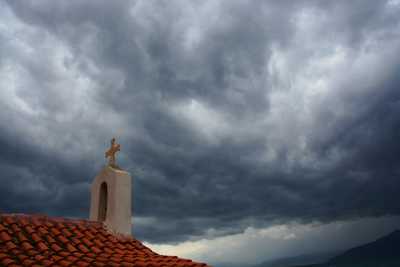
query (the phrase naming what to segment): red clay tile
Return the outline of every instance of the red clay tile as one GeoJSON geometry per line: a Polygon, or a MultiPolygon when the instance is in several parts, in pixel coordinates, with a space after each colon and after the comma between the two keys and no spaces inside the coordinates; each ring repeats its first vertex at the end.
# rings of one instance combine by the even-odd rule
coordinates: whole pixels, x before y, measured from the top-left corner
{"type": "Polygon", "coordinates": [[[122,255],[126,254],[126,252],[118,248],[115,248],[114,251],[116,253],[122,255]]]}
{"type": "Polygon", "coordinates": [[[45,243],[43,242],[39,242],[37,245],[37,246],[40,251],[44,251],[49,250],[49,249],[45,243]]]}
{"type": "Polygon", "coordinates": [[[4,219],[5,222],[10,225],[16,222],[14,220],[13,217],[13,216],[6,216],[4,219]]]}
{"type": "Polygon", "coordinates": [[[12,223],[11,228],[14,232],[20,232],[21,230],[21,229],[17,224],[13,224],[12,223]]]}
{"type": "Polygon", "coordinates": [[[38,254],[39,254],[39,252],[33,249],[29,250],[25,253],[30,256],[34,256],[38,254]]]}
{"type": "Polygon", "coordinates": [[[196,263],[186,259],[181,259],[177,257],[163,256],[152,251],[137,240],[131,237],[110,234],[102,223],[82,220],[73,220],[61,218],[50,218],[45,216],[7,215],[0,214],[0,241],[4,248],[0,248],[0,266],[10,266],[17,264],[27,266],[48,266],[57,267],[76,266],[80,267],[93,266],[103,267],[107,266],[144,267],[210,267],[202,263],[196,263]],[[35,245],[31,244],[29,240],[34,241],[35,245]]]}
{"type": "Polygon", "coordinates": [[[89,251],[87,247],[82,244],[81,244],[77,246],[79,250],[80,250],[84,253],[88,253],[89,251]]]}
{"type": "Polygon", "coordinates": [[[29,242],[25,241],[21,243],[21,247],[25,250],[27,251],[32,249],[34,248],[29,242]]]}
{"type": "Polygon", "coordinates": [[[61,222],[61,221],[57,219],[58,220],[55,224],[55,228],[56,227],[61,230],[62,229],[67,227],[61,222]]]}
{"type": "Polygon", "coordinates": [[[121,262],[122,258],[116,255],[111,257],[110,256],[109,260],[117,262],[121,262]]]}
{"type": "Polygon", "coordinates": [[[74,231],[73,229],[73,233],[74,237],[75,237],[79,239],[84,237],[85,235],[80,232],[80,231],[75,229],[74,231]]]}
{"type": "Polygon", "coordinates": [[[20,242],[27,241],[28,241],[28,238],[21,232],[20,231],[17,235],[17,237],[20,242]]]}
{"type": "Polygon", "coordinates": [[[70,253],[66,251],[62,251],[58,253],[60,256],[64,257],[64,258],[69,256],[70,254],[70,253]]]}
{"type": "Polygon", "coordinates": [[[6,258],[2,260],[1,263],[5,266],[9,265],[10,264],[15,263],[15,261],[10,258],[6,258]]]}
{"type": "Polygon", "coordinates": [[[35,258],[37,261],[41,261],[47,258],[42,255],[36,255],[35,258]]]}
{"type": "Polygon", "coordinates": [[[73,244],[77,245],[82,243],[82,239],[81,241],[82,238],[73,237],[69,240],[71,240],[73,244]]]}
{"type": "Polygon", "coordinates": [[[145,262],[141,261],[137,261],[135,264],[135,266],[140,267],[147,267],[147,264],[145,262]]]}
{"type": "Polygon", "coordinates": [[[135,258],[134,258],[130,256],[124,256],[123,259],[124,262],[132,263],[135,262],[135,258]]]}
{"type": "Polygon", "coordinates": [[[98,254],[102,252],[103,251],[96,247],[91,247],[91,249],[94,253],[98,254]]]}
{"type": "Polygon", "coordinates": [[[53,235],[56,236],[60,235],[61,233],[58,229],[53,227],[54,228],[50,228],[52,229],[50,230],[53,235]]]}
{"type": "Polygon", "coordinates": [[[126,246],[122,245],[121,243],[117,243],[115,246],[119,249],[122,250],[126,250],[127,249],[126,246]]]}
{"type": "Polygon", "coordinates": [[[62,260],[57,263],[64,267],[68,267],[68,266],[72,265],[72,263],[67,261],[68,260],[62,260]]]}
{"type": "Polygon", "coordinates": [[[107,253],[112,254],[113,252],[112,248],[111,250],[110,247],[104,247],[103,250],[107,253]]]}
{"type": "Polygon", "coordinates": [[[104,254],[99,255],[101,256],[97,256],[96,260],[99,261],[103,262],[107,262],[108,260],[108,258],[103,256],[104,254]]]}
{"type": "Polygon", "coordinates": [[[90,263],[94,261],[102,261],[101,259],[99,260],[98,257],[102,257],[97,255],[95,256],[97,257],[93,257],[83,256],[81,259],[87,262],[91,262],[90,263]]]}
{"type": "Polygon", "coordinates": [[[15,259],[18,259],[20,262],[30,258],[29,256],[22,254],[19,253],[15,254],[14,252],[14,255],[16,255],[15,259]]]}
{"type": "Polygon", "coordinates": [[[54,243],[54,244],[51,245],[51,249],[55,251],[56,252],[60,251],[61,250],[63,249],[58,245],[54,243]]]}
{"type": "Polygon", "coordinates": [[[102,242],[106,242],[107,241],[107,237],[104,235],[100,235],[96,237],[96,240],[98,240],[102,242]]]}
{"type": "Polygon", "coordinates": [[[13,242],[9,241],[5,243],[8,250],[16,249],[17,247],[13,242]]]}
{"type": "Polygon", "coordinates": [[[74,252],[78,251],[74,246],[69,243],[68,244],[67,242],[66,247],[69,252],[74,252]]]}
{"type": "Polygon", "coordinates": [[[86,262],[82,261],[78,261],[77,263],[76,261],[76,265],[80,267],[85,267],[90,266],[90,264],[86,262]]]}
{"type": "Polygon", "coordinates": [[[55,261],[56,262],[60,261],[64,258],[57,255],[53,255],[51,259],[55,261]]]}
{"type": "Polygon", "coordinates": [[[36,263],[35,262],[35,261],[31,259],[24,259],[26,260],[22,261],[23,265],[26,266],[30,266],[36,263]]]}
{"type": "Polygon", "coordinates": [[[0,240],[4,241],[3,242],[12,240],[10,236],[6,231],[2,231],[0,234],[0,240]]]}
{"type": "Polygon", "coordinates": [[[74,262],[78,260],[78,258],[74,256],[70,255],[66,257],[66,261],[67,260],[71,262],[74,262]]]}
{"type": "Polygon", "coordinates": [[[40,234],[40,235],[44,236],[48,234],[48,231],[43,227],[39,227],[38,230],[40,234]]]}
{"type": "Polygon", "coordinates": [[[55,239],[51,236],[50,235],[46,235],[45,238],[46,239],[48,243],[57,243],[55,239]]]}
{"type": "Polygon", "coordinates": [[[60,235],[56,237],[58,238],[58,241],[59,239],[62,243],[66,244],[70,242],[68,239],[61,235],[60,235]]]}
{"type": "Polygon", "coordinates": [[[68,237],[72,236],[72,234],[67,228],[63,228],[65,229],[61,229],[63,230],[61,231],[64,236],[68,237]]]}
{"type": "Polygon", "coordinates": [[[85,254],[78,252],[74,252],[73,255],[78,258],[80,258],[84,256],[85,254]]]}
{"type": "Polygon", "coordinates": [[[54,262],[55,261],[53,261],[46,259],[42,261],[42,264],[45,266],[53,266],[54,262]]]}
{"type": "Polygon", "coordinates": [[[84,234],[85,234],[87,238],[92,239],[96,238],[95,237],[90,231],[85,231],[84,234]]]}
{"type": "Polygon", "coordinates": [[[82,238],[82,242],[88,247],[89,247],[93,246],[93,242],[90,241],[86,238],[82,238]]]}
{"type": "Polygon", "coordinates": [[[29,225],[25,227],[25,231],[29,234],[31,234],[35,232],[35,230],[33,230],[32,226],[29,225]]]}
{"type": "Polygon", "coordinates": [[[126,267],[134,267],[135,265],[133,263],[123,262],[122,261],[121,266],[126,267]]]}
{"type": "Polygon", "coordinates": [[[39,217],[35,216],[32,216],[31,221],[34,226],[41,226],[42,224],[41,219],[40,221],[39,217]]]}
{"type": "Polygon", "coordinates": [[[37,242],[41,241],[43,239],[36,233],[32,233],[32,235],[31,236],[34,241],[37,242]]]}
{"type": "Polygon", "coordinates": [[[92,241],[99,247],[103,247],[104,246],[103,242],[99,241],[101,240],[96,239],[92,241]]]}
{"type": "Polygon", "coordinates": [[[19,225],[22,225],[20,226],[25,227],[27,225],[29,225],[29,221],[25,218],[24,217],[20,217],[18,221],[19,225]]]}

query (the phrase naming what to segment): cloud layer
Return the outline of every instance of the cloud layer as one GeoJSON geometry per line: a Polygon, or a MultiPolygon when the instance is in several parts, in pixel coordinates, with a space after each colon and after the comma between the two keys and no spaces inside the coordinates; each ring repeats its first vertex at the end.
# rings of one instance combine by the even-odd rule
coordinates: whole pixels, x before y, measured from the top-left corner
{"type": "Polygon", "coordinates": [[[89,205],[89,185],[104,161],[102,156],[111,136],[117,136],[122,147],[119,163],[134,175],[134,233],[138,238],[151,242],[177,242],[240,233],[249,227],[257,228],[294,221],[301,223],[321,222],[400,214],[398,190],[399,186],[400,80],[400,5],[398,1],[339,1],[324,3],[317,1],[143,1],[33,1],[0,1],[0,168],[1,172],[0,209],[4,212],[37,212],[55,215],[87,217],[89,205]]]}

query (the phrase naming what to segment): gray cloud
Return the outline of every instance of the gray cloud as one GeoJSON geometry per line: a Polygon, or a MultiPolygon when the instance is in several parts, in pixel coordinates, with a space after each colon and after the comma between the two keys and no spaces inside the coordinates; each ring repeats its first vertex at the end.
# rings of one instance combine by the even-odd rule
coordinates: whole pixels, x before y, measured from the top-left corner
{"type": "Polygon", "coordinates": [[[398,177],[399,90],[399,6],[395,1],[337,1],[330,3],[315,1],[250,1],[161,2],[151,1],[71,1],[60,3],[52,1],[0,1],[0,74],[1,78],[0,151],[1,180],[6,186],[1,188],[0,210],[7,212],[41,212],[56,215],[85,217],[88,213],[89,185],[103,161],[102,154],[111,136],[117,135],[123,146],[120,162],[134,175],[134,218],[139,222],[133,231],[138,238],[153,242],[177,242],[202,236],[213,227],[216,236],[241,232],[248,226],[258,227],[295,220],[307,223],[315,220],[325,222],[371,216],[400,215],[396,190],[399,186],[398,177]]]}

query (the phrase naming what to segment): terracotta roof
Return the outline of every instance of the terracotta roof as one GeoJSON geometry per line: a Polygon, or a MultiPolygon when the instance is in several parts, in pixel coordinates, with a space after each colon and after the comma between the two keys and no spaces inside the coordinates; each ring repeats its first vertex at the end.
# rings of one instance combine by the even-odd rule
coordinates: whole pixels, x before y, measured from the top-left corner
{"type": "Polygon", "coordinates": [[[110,233],[102,223],[93,221],[49,217],[40,215],[0,214],[0,266],[14,267],[19,266],[99,266],[117,266],[150,267],[162,266],[169,267],[175,266],[180,267],[210,267],[206,264],[194,262],[190,260],[179,258],[175,256],[165,256],[157,254],[132,237],[118,236],[110,233]]]}

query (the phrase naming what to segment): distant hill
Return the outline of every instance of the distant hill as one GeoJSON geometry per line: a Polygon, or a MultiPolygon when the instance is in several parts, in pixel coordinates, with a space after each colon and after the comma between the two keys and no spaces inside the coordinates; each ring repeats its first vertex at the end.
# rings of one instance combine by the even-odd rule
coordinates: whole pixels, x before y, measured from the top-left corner
{"type": "Polygon", "coordinates": [[[400,266],[400,230],[396,230],[390,234],[379,239],[375,241],[358,247],[353,248],[340,255],[335,257],[327,263],[331,266],[353,266],[351,264],[364,264],[363,266],[367,266],[366,264],[374,264],[386,263],[390,264],[393,262],[399,264],[395,266],[400,266]]]}
{"type": "Polygon", "coordinates": [[[341,253],[343,251],[337,252],[325,252],[310,254],[298,255],[298,256],[282,258],[270,260],[265,261],[257,265],[253,266],[254,267],[284,267],[298,265],[314,264],[318,263],[322,263],[327,261],[333,257],[341,253]]]}
{"type": "Polygon", "coordinates": [[[400,230],[397,230],[388,235],[381,238],[373,242],[353,248],[341,254],[322,264],[306,265],[288,265],[285,267],[400,267],[400,230]]]}

